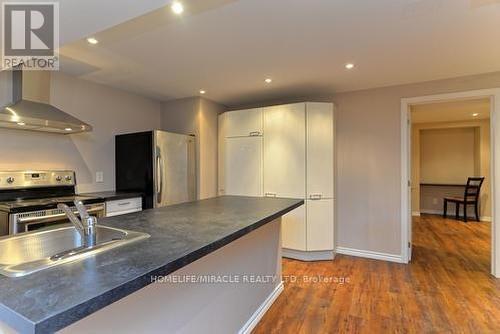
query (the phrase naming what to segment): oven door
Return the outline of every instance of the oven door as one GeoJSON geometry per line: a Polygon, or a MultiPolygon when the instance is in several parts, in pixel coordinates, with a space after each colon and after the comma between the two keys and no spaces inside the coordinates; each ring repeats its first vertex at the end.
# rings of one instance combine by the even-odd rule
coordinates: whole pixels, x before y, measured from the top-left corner
{"type": "MultiPolygon", "coordinates": [[[[17,234],[19,233],[33,231],[44,228],[53,227],[57,225],[70,223],[70,221],[62,210],[58,209],[45,210],[17,213],[9,215],[9,234],[17,234]]],[[[85,205],[86,208],[89,214],[98,218],[105,216],[105,208],[104,203],[85,205]]],[[[80,217],[75,207],[71,208],[77,217],[80,217]]]]}

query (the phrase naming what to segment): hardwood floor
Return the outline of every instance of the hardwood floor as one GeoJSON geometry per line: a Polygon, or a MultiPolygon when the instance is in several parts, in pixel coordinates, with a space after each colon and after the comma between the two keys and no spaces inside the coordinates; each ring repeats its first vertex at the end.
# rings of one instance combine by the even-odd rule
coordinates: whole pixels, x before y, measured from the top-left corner
{"type": "Polygon", "coordinates": [[[490,333],[500,333],[500,280],[490,276],[490,223],[460,222],[435,216],[423,216],[413,221],[413,262],[408,265],[338,255],[334,261],[311,263],[289,260],[284,260],[285,290],[260,322],[253,333],[490,333]],[[343,278],[349,281],[341,283],[335,281],[315,283],[300,279],[318,276],[343,278]]]}

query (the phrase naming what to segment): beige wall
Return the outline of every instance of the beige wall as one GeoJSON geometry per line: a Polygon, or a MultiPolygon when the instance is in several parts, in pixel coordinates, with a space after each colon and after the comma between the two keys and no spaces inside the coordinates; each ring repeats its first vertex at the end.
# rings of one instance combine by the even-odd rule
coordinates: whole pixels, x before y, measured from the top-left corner
{"type": "MultiPolygon", "coordinates": [[[[83,192],[114,189],[115,184],[114,167],[114,138],[115,134],[159,128],[160,118],[160,103],[152,100],[101,85],[82,80],[60,73],[53,73],[51,80],[51,101],[55,106],[92,125],[95,129],[89,133],[65,135],[14,130],[0,129],[0,170],[13,169],[68,169],[75,170],[77,174],[78,191],[83,192]],[[104,183],[95,183],[95,171],[102,171],[104,175],[104,183]]],[[[0,72],[0,86],[2,92],[0,104],[3,105],[7,102],[5,93],[9,88],[8,82],[9,72],[0,72]]]]}
{"type": "MultiPolygon", "coordinates": [[[[448,131],[473,131],[475,138],[475,147],[474,151],[475,157],[472,175],[486,176],[481,192],[481,203],[480,216],[487,220],[491,218],[490,160],[491,156],[490,151],[490,120],[486,120],[455,122],[423,123],[414,124],[412,128],[412,211],[415,213],[421,212],[436,213],[441,213],[443,205],[442,200],[443,196],[463,196],[463,188],[451,187],[420,187],[420,182],[426,182],[425,177],[421,175],[421,167],[427,163],[421,159],[421,143],[422,131],[426,131],[432,129],[441,133],[448,131]]],[[[460,168],[457,163],[452,163],[445,166],[433,168],[442,172],[452,171],[456,175],[457,179],[451,179],[444,183],[465,183],[465,179],[459,182],[459,174],[464,172],[460,168]],[[459,168],[453,171],[454,166],[459,168]]],[[[442,144],[450,144],[447,140],[442,144]]],[[[456,144],[463,147],[466,144],[456,144]]],[[[470,142],[470,137],[466,141],[470,142]]],[[[441,144],[436,143],[436,147],[441,144]]],[[[468,176],[462,176],[463,179],[468,176]]],[[[437,138],[429,138],[436,140],[437,138]]]]}
{"type": "Polygon", "coordinates": [[[218,122],[217,117],[220,112],[224,111],[224,107],[209,100],[197,97],[191,98],[181,99],[162,103],[161,122],[161,129],[168,131],[187,134],[195,134],[197,139],[197,154],[198,168],[197,179],[198,197],[201,199],[217,196],[217,161],[218,157],[217,140],[217,132],[218,122]]]}
{"type": "Polygon", "coordinates": [[[422,83],[344,93],[325,99],[334,100],[337,106],[337,241],[339,246],[392,254],[401,254],[401,98],[500,87],[500,73],[481,75],[422,83]]]}
{"type": "Polygon", "coordinates": [[[196,135],[198,131],[198,122],[199,100],[198,98],[185,98],[161,103],[161,129],[167,131],[184,134],[191,134],[196,135]]]}
{"type": "Polygon", "coordinates": [[[224,111],[226,108],[207,99],[201,99],[200,102],[199,121],[200,125],[200,177],[200,198],[207,198],[217,196],[218,180],[218,135],[218,114],[224,111]]]}
{"type": "Polygon", "coordinates": [[[476,153],[479,148],[479,142],[476,137],[476,132],[480,129],[473,127],[465,127],[463,128],[450,128],[428,129],[422,129],[420,133],[420,144],[421,148],[420,165],[420,179],[421,183],[462,184],[468,176],[476,176],[479,171],[477,168],[479,164],[475,162],[480,158],[476,153]]]}

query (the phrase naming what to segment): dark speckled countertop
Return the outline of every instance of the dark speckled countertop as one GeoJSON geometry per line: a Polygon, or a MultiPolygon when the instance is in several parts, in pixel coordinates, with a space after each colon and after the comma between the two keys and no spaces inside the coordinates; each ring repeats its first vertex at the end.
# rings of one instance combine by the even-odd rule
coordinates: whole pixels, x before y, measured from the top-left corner
{"type": "Polygon", "coordinates": [[[251,232],[303,204],[303,200],[271,198],[257,198],[224,196],[221,197],[144,211],[127,215],[100,219],[100,224],[108,226],[149,233],[152,238],[105,252],[89,258],[49,269],[20,278],[9,278],[0,276],[0,319],[22,333],[49,333],[59,330],[140,289],[151,283],[151,275],[167,275],[251,232]]]}
{"type": "Polygon", "coordinates": [[[103,192],[83,193],[78,195],[82,196],[97,197],[104,199],[106,201],[116,200],[127,199],[138,197],[142,197],[143,194],[138,192],[134,192],[112,191],[101,191],[103,192]]]}

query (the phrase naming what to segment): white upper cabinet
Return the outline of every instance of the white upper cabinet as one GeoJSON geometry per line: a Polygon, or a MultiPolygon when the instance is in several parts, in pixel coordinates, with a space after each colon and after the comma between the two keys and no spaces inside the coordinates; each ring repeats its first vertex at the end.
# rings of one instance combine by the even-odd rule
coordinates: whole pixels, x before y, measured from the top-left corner
{"type": "Polygon", "coordinates": [[[269,107],[264,108],[264,195],[274,197],[304,198],[306,191],[305,179],[306,175],[306,164],[305,111],[305,103],[293,104],[269,107]]]}
{"type": "Polygon", "coordinates": [[[334,124],[333,105],[330,103],[307,103],[307,123],[307,199],[330,198],[334,198],[334,124]]]}
{"type": "Polygon", "coordinates": [[[244,110],[232,111],[225,113],[225,119],[226,125],[225,136],[228,137],[256,136],[262,136],[263,132],[263,117],[262,108],[258,108],[254,109],[250,109],[244,110]]]}
{"type": "Polygon", "coordinates": [[[250,196],[254,196],[258,197],[262,196],[262,185],[263,181],[262,172],[262,137],[243,137],[225,138],[225,195],[250,196]]]}

